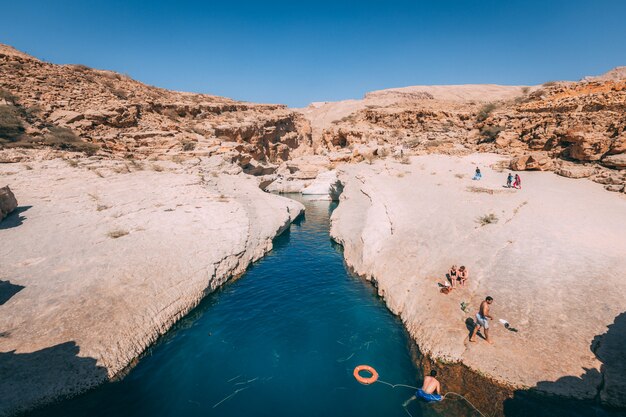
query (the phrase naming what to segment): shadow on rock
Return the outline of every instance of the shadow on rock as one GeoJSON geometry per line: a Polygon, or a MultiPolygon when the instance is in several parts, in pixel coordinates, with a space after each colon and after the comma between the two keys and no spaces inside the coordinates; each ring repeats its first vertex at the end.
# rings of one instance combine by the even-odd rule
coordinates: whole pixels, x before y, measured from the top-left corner
{"type": "Polygon", "coordinates": [[[0,416],[12,415],[63,396],[71,396],[86,390],[106,380],[108,375],[106,369],[96,365],[96,359],[79,357],[79,347],[75,342],[71,341],[30,353],[0,352],[0,416]]]}
{"type": "Polygon", "coordinates": [[[20,206],[11,212],[4,220],[0,221],[0,230],[2,230],[17,227],[23,224],[23,221],[27,218],[20,214],[31,208],[33,206],[20,206]]]}
{"type": "Polygon", "coordinates": [[[564,415],[576,417],[626,416],[626,311],[617,316],[613,324],[609,325],[606,333],[596,336],[591,343],[590,349],[602,363],[600,373],[595,369],[589,369],[581,376],[566,376],[554,381],[541,381],[532,390],[519,390],[514,392],[513,397],[504,401],[504,415],[508,417],[535,416],[546,416],[564,415]],[[596,386],[598,391],[594,400],[579,400],[548,397],[537,392],[564,393],[582,390],[589,386],[596,386]]]}
{"type": "Polygon", "coordinates": [[[0,305],[4,304],[11,298],[25,287],[20,285],[13,284],[9,281],[4,281],[0,280],[0,305]]]}

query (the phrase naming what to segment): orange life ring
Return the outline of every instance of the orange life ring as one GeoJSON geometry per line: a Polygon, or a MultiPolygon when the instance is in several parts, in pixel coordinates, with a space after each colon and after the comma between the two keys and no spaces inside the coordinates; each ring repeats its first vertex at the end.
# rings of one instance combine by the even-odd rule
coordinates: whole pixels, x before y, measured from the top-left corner
{"type": "Polygon", "coordinates": [[[377,381],[379,375],[375,369],[368,365],[358,365],[354,370],[353,374],[355,378],[358,382],[362,384],[367,385],[371,384],[377,381]],[[370,377],[364,377],[360,375],[360,371],[366,371],[372,374],[370,377]]]}

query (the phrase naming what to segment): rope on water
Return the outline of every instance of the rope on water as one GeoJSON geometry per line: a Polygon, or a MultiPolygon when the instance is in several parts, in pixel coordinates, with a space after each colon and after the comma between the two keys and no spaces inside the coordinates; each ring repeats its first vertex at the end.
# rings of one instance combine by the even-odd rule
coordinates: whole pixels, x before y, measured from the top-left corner
{"type": "MultiPolygon", "coordinates": [[[[475,411],[483,417],[487,417],[463,395],[453,392],[448,392],[442,397],[442,401],[444,399],[449,395],[454,395],[461,398],[467,402],[475,411]]],[[[404,387],[417,390],[419,389],[418,387],[402,384],[392,384],[388,382],[380,380],[375,381],[389,386],[393,388],[398,387],[404,387]]],[[[407,410],[406,406],[403,405],[404,410],[412,417],[411,413],[407,410]]]]}
{"type": "Polygon", "coordinates": [[[399,384],[392,384],[388,382],[378,379],[376,382],[379,382],[385,384],[394,388],[399,386],[400,387],[404,387],[414,389],[416,390],[420,388],[412,386],[409,385],[399,384]]]}

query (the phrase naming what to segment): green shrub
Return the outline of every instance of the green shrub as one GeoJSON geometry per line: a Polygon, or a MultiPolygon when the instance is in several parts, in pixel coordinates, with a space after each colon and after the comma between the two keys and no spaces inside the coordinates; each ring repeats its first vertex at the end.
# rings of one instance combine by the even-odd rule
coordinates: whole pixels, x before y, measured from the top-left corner
{"type": "Polygon", "coordinates": [[[97,145],[84,141],[77,136],[75,134],[71,129],[57,126],[49,127],[49,133],[44,136],[44,144],[54,147],[54,148],[75,151],[84,152],[89,155],[95,154],[99,148],[97,145]]]}
{"type": "Polygon", "coordinates": [[[81,64],[71,64],[72,67],[77,70],[82,71],[91,71],[91,68],[85,65],[81,64]]]}
{"type": "Polygon", "coordinates": [[[0,140],[4,139],[10,141],[15,141],[23,134],[25,130],[16,107],[11,105],[0,105],[0,140]]]}
{"type": "Polygon", "coordinates": [[[494,141],[499,133],[504,130],[504,128],[500,126],[483,126],[480,131],[480,134],[482,138],[482,142],[489,142],[494,141]]]}
{"type": "Polygon", "coordinates": [[[497,223],[499,219],[498,218],[495,214],[492,213],[490,214],[479,217],[476,221],[482,226],[486,226],[485,225],[497,223]]]}
{"type": "Polygon", "coordinates": [[[483,105],[479,111],[477,115],[477,121],[480,122],[485,121],[497,106],[493,103],[488,103],[484,105],[483,105]]]}
{"type": "Polygon", "coordinates": [[[15,104],[17,102],[18,98],[18,97],[13,94],[9,91],[5,89],[0,88],[0,99],[4,100],[9,103],[11,104],[15,104]]]}

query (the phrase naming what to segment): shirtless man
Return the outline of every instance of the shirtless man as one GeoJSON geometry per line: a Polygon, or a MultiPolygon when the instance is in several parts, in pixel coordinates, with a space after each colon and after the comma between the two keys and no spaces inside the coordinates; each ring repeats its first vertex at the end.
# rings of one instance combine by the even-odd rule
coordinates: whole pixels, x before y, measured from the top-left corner
{"type": "Polygon", "coordinates": [[[484,332],[485,338],[488,343],[493,344],[489,336],[489,331],[488,333],[489,325],[488,320],[493,318],[490,314],[490,306],[493,301],[493,297],[487,296],[485,300],[480,304],[479,312],[476,315],[476,324],[469,339],[471,342],[475,342],[474,338],[476,334],[481,327],[484,328],[484,332]]]}
{"type": "Polygon", "coordinates": [[[458,271],[458,278],[460,282],[460,286],[465,286],[465,284],[468,278],[468,271],[465,266],[461,266],[458,271]]]}
{"type": "Polygon", "coordinates": [[[429,394],[437,393],[436,394],[441,396],[441,390],[439,381],[436,379],[437,371],[432,369],[429,376],[425,376],[422,388],[421,389],[424,393],[429,394]]]}
{"type": "Polygon", "coordinates": [[[426,402],[437,402],[442,400],[440,382],[436,379],[437,371],[432,369],[429,376],[425,376],[422,388],[418,389],[414,396],[413,396],[402,405],[406,407],[409,403],[417,398],[426,402]]]}

